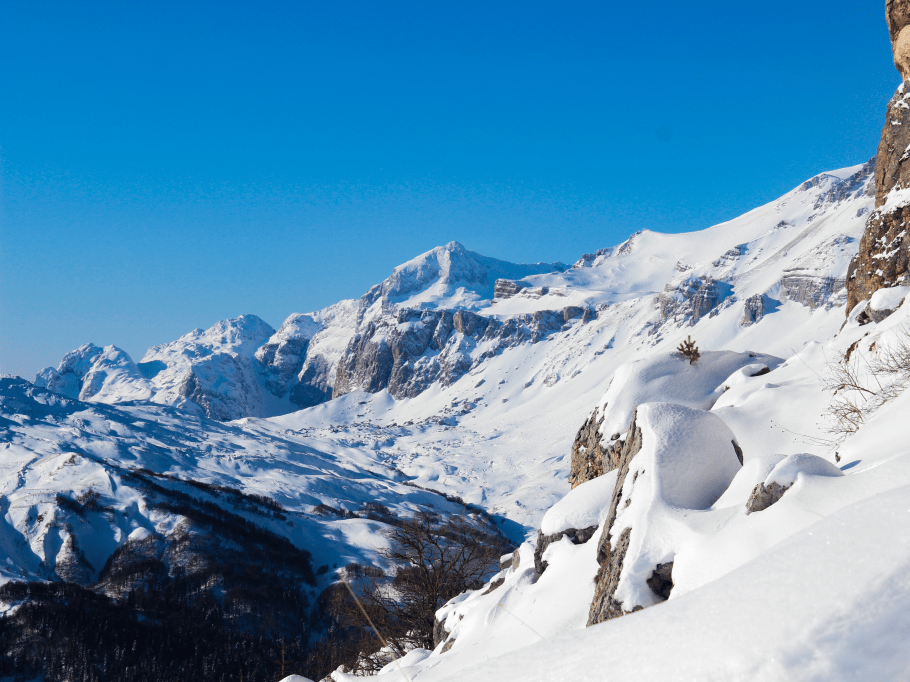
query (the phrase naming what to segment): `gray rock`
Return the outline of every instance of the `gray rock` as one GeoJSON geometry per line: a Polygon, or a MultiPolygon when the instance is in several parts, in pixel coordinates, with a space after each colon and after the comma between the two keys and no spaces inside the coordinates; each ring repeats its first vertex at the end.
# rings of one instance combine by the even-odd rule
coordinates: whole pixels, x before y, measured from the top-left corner
{"type": "Polygon", "coordinates": [[[749,326],[758,322],[762,319],[765,313],[764,296],[761,294],[756,294],[746,299],[744,303],[744,309],[742,317],[740,321],[740,326],[749,326]]]}
{"type": "Polygon", "coordinates": [[[812,309],[827,307],[830,299],[839,291],[845,287],[845,279],[841,278],[813,276],[802,272],[791,272],[780,279],[781,295],[785,299],[797,302],[812,309]]]}
{"type": "Polygon", "coordinates": [[[630,462],[642,448],[642,433],[636,422],[637,413],[633,417],[625,440],[620,453],[617,479],[605,524],[605,529],[598,544],[597,559],[600,566],[595,581],[595,594],[591,605],[587,624],[591,625],[624,615],[621,604],[614,599],[625,556],[629,546],[631,529],[626,529],[617,540],[615,549],[611,547],[612,541],[612,528],[616,518],[624,484],[628,475],[630,462]]]}
{"type": "Polygon", "coordinates": [[[766,509],[781,499],[782,495],[792,486],[782,486],[775,482],[771,482],[767,487],[764,483],[760,483],[755,486],[746,504],[747,515],[756,512],[766,509]]]}
{"type": "Polygon", "coordinates": [[[571,319],[580,318],[586,313],[586,309],[578,306],[568,306],[563,309],[563,318],[565,322],[569,322],[571,319]]]}
{"type": "Polygon", "coordinates": [[[434,649],[448,637],[448,632],[445,630],[444,623],[434,617],[433,636],[433,641],[434,649]]]}
{"type": "Polygon", "coordinates": [[[496,279],[494,287],[494,299],[504,299],[509,298],[518,293],[521,289],[526,287],[526,284],[506,279],[496,279]]]}
{"type": "Polygon", "coordinates": [[[562,311],[538,311],[500,321],[465,311],[400,309],[393,315],[384,315],[368,323],[352,338],[338,363],[332,395],[338,397],[354,390],[377,392],[386,388],[395,399],[417,396],[435,382],[445,386],[451,385],[472,369],[504,349],[527,343],[537,343],[562,327],[565,322],[562,311]],[[479,343],[487,343],[489,349],[474,358],[471,354],[479,343]]]}
{"type": "Polygon", "coordinates": [[[673,587],[672,574],[672,570],[674,562],[670,562],[658,564],[646,582],[655,594],[665,600],[669,598],[671,592],[673,587]]]}
{"type": "Polygon", "coordinates": [[[597,526],[591,526],[586,528],[580,529],[570,528],[554,534],[546,535],[539,531],[534,557],[536,571],[541,574],[545,571],[548,565],[542,558],[542,556],[549,545],[560,540],[564,537],[568,537],[574,545],[585,544],[593,536],[597,529],[597,526]]]}
{"type": "Polygon", "coordinates": [[[687,323],[691,326],[710,313],[725,299],[731,295],[733,289],[728,283],[719,281],[709,277],[701,278],[695,277],[676,284],[667,284],[664,291],[658,295],[657,301],[662,322],[673,319],[680,323],[687,323]]]}
{"type": "Polygon", "coordinates": [[[900,305],[900,303],[895,308],[878,310],[874,308],[870,305],[865,312],[873,322],[878,323],[890,316],[900,305]]]}

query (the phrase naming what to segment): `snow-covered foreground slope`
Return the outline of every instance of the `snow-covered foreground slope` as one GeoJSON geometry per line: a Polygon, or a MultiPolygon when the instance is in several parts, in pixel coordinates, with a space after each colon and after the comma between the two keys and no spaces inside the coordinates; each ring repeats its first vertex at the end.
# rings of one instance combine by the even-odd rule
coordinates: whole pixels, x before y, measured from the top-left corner
{"type": "MultiPolygon", "coordinates": [[[[861,374],[889,349],[910,348],[910,298],[903,306],[879,324],[858,325],[855,314],[840,333],[823,343],[811,343],[771,371],[754,377],[738,372],[718,383],[718,399],[700,409],[647,401],[636,408],[643,446],[626,472],[616,470],[579,486],[544,517],[543,534],[591,524],[599,526],[590,541],[576,545],[566,536],[546,547],[544,573],[535,568],[535,540],[523,544],[507,568],[482,589],[459,596],[437,613],[448,634],[433,653],[416,651],[400,662],[411,680],[601,680],[609,668],[609,679],[626,680],[901,680],[910,675],[910,618],[910,449],[908,368],[888,401],[868,415],[859,430],[839,442],[826,430],[832,397],[822,386],[832,362],[849,348],[861,374]],[[644,610],[586,628],[595,594],[599,547],[618,474],[626,477],[612,536],[633,530],[614,599],[627,611],[640,604],[644,610]],[[670,597],[664,604],[645,581],[658,564],[673,561],[670,597]],[[774,484],[786,491],[767,508],[748,507],[756,486],[774,484]],[[745,466],[740,467],[728,442],[732,436],[741,446],[745,466]]],[[[624,370],[627,388],[650,400],[648,386],[657,384],[672,401],[663,373],[624,370]]],[[[679,382],[691,386],[697,367],[677,374],[679,382]]],[[[392,664],[378,677],[391,680],[401,677],[392,664]]],[[[888,380],[864,375],[869,386],[888,380]]],[[[674,360],[650,359],[651,367],[674,360]]]]}

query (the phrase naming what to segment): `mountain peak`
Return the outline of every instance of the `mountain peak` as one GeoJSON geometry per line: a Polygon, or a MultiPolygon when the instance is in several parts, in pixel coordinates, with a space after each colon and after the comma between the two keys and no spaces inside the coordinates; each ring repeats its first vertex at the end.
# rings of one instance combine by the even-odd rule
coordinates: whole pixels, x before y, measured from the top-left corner
{"type": "Polygon", "coordinates": [[[368,308],[378,301],[414,307],[439,308],[444,307],[456,309],[475,307],[479,302],[493,299],[495,281],[500,278],[519,279],[530,275],[564,271],[568,267],[562,263],[517,264],[489,257],[469,250],[458,241],[451,241],[445,245],[436,247],[396,267],[391,276],[368,291],[362,299],[363,307],[368,308]]]}

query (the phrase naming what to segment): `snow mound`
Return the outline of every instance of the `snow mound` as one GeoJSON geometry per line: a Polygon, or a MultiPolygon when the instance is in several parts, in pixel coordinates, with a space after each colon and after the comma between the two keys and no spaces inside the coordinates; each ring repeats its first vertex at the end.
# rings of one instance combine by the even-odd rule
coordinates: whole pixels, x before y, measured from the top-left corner
{"type": "MultiPolygon", "coordinates": [[[[726,681],[771,680],[843,682],[858,680],[903,680],[910,674],[905,637],[910,628],[910,535],[904,531],[910,524],[909,485],[851,506],[801,531],[751,563],[704,587],[697,596],[671,600],[662,606],[541,642],[485,662],[478,658],[476,664],[448,678],[480,682],[510,680],[529,682],[600,679],[596,674],[603,669],[605,652],[609,652],[609,679],[617,681],[705,679],[726,681]]],[[[446,679],[427,670],[426,680],[446,679]]]]}
{"type": "Polygon", "coordinates": [[[540,530],[547,536],[572,528],[581,529],[600,525],[606,517],[610,502],[617,478],[618,470],[614,470],[575,487],[563,498],[547,511],[542,521],[540,530]]]}
{"type": "Polygon", "coordinates": [[[712,509],[717,510],[732,507],[741,507],[757,485],[766,481],[770,473],[774,470],[778,463],[785,459],[784,455],[777,454],[757,457],[747,460],[721,497],[712,505],[712,509]]]}
{"type": "Polygon", "coordinates": [[[877,290],[872,296],[869,302],[869,306],[874,310],[879,311],[893,310],[899,307],[908,294],[910,294],[910,287],[906,286],[897,286],[877,290]]]}
{"type": "Polygon", "coordinates": [[[697,363],[691,364],[677,352],[656,353],[651,357],[624,364],[616,370],[610,386],[598,405],[604,420],[599,432],[607,438],[616,433],[624,434],[637,407],[644,403],[654,401],[670,402],[702,410],[709,410],[723,391],[722,386],[740,369],[756,366],[755,373],[766,367],[775,367],[783,361],[773,356],[753,352],[704,351],[697,363]]]}
{"type": "Polygon", "coordinates": [[[836,477],[845,475],[840,469],[831,463],[817,456],[805,453],[788,456],[779,462],[768,475],[765,480],[765,484],[776,483],[782,486],[789,486],[795,483],[800,475],[807,476],[831,476],[836,477]]]}

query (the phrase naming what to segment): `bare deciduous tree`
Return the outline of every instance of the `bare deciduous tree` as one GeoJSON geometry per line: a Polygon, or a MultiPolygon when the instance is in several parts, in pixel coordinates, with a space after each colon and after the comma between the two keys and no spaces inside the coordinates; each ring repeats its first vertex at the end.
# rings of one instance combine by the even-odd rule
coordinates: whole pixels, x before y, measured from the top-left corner
{"type": "MultiPolygon", "coordinates": [[[[435,613],[446,601],[467,590],[480,588],[488,576],[498,568],[498,559],[509,548],[501,536],[492,534],[469,517],[454,517],[444,520],[432,511],[422,511],[413,518],[388,528],[384,533],[391,543],[379,553],[397,567],[393,576],[361,574],[355,588],[361,606],[339,591],[334,607],[340,621],[366,629],[371,627],[364,617],[368,616],[391,651],[368,653],[369,649],[363,650],[357,666],[363,672],[374,671],[385,665],[390,655],[397,657],[416,647],[432,649],[435,613]]],[[[373,649],[379,649],[384,645],[375,638],[373,649]]]]}

